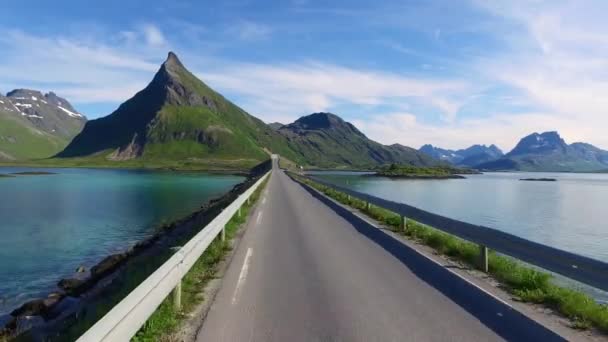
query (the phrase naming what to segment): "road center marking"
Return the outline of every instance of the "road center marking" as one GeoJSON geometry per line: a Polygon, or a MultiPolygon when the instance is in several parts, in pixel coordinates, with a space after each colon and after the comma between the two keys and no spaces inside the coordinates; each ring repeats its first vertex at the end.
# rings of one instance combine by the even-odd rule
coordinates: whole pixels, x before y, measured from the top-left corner
{"type": "Polygon", "coordinates": [[[264,197],[262,201],[262,204],[265,204],[266,202],[266,197],[264,197]]]}
{"type": "Polygon", "coordinates": [[[240,273],[235,291],[232,300],[232,305],[236,304],[239,295],[242,287],[245,281],[247,276],[250,263],[250,261],[252,254],[252,248],[248,248],[242,268],[240,273]]]}
{"type": "Polygon", "coordinates": [[[263,211],[260,211],[257,216],[256,220],[256,224],[259,224],[263,214],[263,211]]]}

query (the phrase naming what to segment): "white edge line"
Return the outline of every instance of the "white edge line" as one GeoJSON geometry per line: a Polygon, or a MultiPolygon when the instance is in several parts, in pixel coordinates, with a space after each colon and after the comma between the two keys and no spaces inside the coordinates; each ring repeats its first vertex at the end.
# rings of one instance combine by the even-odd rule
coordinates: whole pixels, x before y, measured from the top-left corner
{"type": "Polygon", "coordinates": [[[251,257],[253,252],[252,248],[248,248],[243,264],[238,280],[232,300],[232,305],[236,304],[239,295],[241,290],[242,286],[246,280],[246,278],[248,273],[250,262],[251,257]]]}

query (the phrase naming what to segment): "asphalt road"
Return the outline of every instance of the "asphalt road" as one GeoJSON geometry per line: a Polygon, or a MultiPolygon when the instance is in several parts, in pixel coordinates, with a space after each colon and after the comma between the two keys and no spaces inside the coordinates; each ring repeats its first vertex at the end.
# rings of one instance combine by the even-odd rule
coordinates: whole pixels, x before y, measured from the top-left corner
{"type": "Polygon", "coordinates": [[[223,283],[197,337],[197,341],[494,341],[503,339],[473,315],[417,276],[409,267],[384,248],[356,230],[349,222],[285,175],[282,171],[275,169],[270,179],[267,190],[248,224],[247,230],[226,273],[223,283]]]}

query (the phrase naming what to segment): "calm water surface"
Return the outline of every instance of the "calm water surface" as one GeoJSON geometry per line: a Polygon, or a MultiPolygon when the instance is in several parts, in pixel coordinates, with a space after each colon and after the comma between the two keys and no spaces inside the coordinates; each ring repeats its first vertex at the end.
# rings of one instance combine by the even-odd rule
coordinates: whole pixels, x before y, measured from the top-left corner
{"type": "MultiPolygon", "coordinates": [[[[220,196],[242,181],[243,177],[227,175],[190,174],[120,170],[70,169],[48,169],[56,175],[19,176],[14,178],[0,178],[0,315],[8,312],[29,299],[40,297],[53,289],[60,278],[72,274],[79,265],[92,266],[106,255],[123,250],[152,233],[153,229],[162,222],[173,220],[190,213],[212,198],[220,196]]],[[[0,168],[0,174],[29,170],[21,168],[0,168]]]]}

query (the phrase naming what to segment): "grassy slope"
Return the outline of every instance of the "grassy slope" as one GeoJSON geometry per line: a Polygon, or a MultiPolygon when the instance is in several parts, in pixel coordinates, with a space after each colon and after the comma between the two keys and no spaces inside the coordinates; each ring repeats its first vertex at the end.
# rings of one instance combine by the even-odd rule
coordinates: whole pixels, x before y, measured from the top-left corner
{"type": "Polygon", "coordinates": [[[241,157],[255,155],[260,156],[264,153],[263,159],[266,159],[267,154],[263,152],[263,148],[295,160],[300,160],[299,156],[286,146],[286,140],[263,122],[247,113],[243,110],[213,90],[186,70],[183,70],[179,75],[182,82],[188,87],[195,90],[201,95],[212,100],[217,106],[216,115],[212,120],[217,124],[222,124],[231,130],[238,141],[231,146],[227,146],[224,155],[229,155],[238,153],[241,157]],[[246,150],[239,150],[244,147],[246,150]]]}
{"type": "Polygon", "coordinates": [[[298,136],[294,134],[289,134],[289,147],[303,156],[309,166],[328,168],[355,168],[368,169],[379,164],[396,162],[403,163],[410,163],[416,165],[431,165],[435,163],[430,157],[420,156],[415,152],[385,146],[358,135],[335,131],[330,134],[322,130],[309,131],[303,136],[298,136]]]}
{"type": "Polygon", "coordinates": [[[43,158],[51,156],[59,151],[67,145],[68,141],[26,126],[16,120],[0,116],[0,137],[14,137],[16,142],[12,143],[4,139],[0,138],[0,152],[4,152],[16,159],[26,159],[43,158]]]}
{"type": "MultiPolygon", "coordinates": [[[[558,286],[551,282],[551,275],[524,266],[520,263],[510,258],[499,255],[491,251],[489,257],[489,273],[500,282],[514,295],[525,302],[542,304],[554,309],[571,319],[575,328],[585,329],[593,326],[608,335],[608,306],[599,304],[586,294],[578,291],[558,286]]],[[[407,236],[434,248],[440,253],[449,256],[475,268],[479,259],[479,249],[477,245],[463,240],[408,219],[406,230],[401,230],[401,219],[399,215],[390,211],[373,206],[368,209],[365,202],[316,183],[300,178],[300,180],[342,203],[360,210],[371,217],[382,222],[407,236]]]]}

